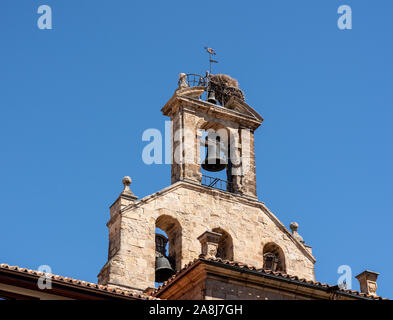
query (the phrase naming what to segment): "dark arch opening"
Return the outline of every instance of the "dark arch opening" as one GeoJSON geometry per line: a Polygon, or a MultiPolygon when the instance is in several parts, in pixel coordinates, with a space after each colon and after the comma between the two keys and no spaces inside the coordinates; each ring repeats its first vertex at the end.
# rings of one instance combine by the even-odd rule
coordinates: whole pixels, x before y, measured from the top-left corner
{"type": "MultiPolygon", "coordinates": [[[[232,178],[232,166],[230,154],[230,146],[231,138],[230,131],[217,123],[213,122],[205,122],[199,129],[200,139],[200,158],[202,179],[201,183],[204,185],[233,193],[232,178]],[[220,170],[216,171],[212,168],[219,168],[219,165],[205,165],[209,163],[208,159],[212,160],[215,159],[220,159],[219,163],[225,166],[220,170]],[[212,171],[206,168],[209,167],[214,170],[212,171]],[[207,139],[209,136],[209,144],[207,139]]],[[[212,163],[218,163],[213,161],[212,163]]]]}
{"type": "Polygon", "coordinates": [[[215,228],[211,231],[221,234],[221,236],[218,245],[217,253],[217,257],[222,259],[225,260],[229,260],[233,261],[234,257],[233,246],[233,242],[232,238],[229,233],[224,230],[221,228],[215,228]]]}
{"type": "Polygon", "coordinates": [[[173,263],[174,270],[176,271],[181,269],[182,247],[182,229],[180,224],[178,220],[170,216],[166,215],[162,215],[157,218],[156,222],[156,233],[160,233],[166,235],[168,242],[166,250],[167,255],[173,263]],[[159,229],[162,232],[157,232],[159,229]]]}

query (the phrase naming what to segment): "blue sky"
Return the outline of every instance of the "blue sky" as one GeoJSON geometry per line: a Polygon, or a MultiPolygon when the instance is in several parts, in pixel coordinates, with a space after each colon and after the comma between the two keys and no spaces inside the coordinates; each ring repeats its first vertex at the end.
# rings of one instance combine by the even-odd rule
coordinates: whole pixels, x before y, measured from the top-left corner
{"type": "MultiPolygon", "coordinates": [[[[97,274],[107,259],[109,206],[121,191],[122,176],[129,175],[134,179],[131,188],[140,198],[170,185],[170,165],[144,165],[141,155],[146,142],[141,141],[142,133],[149,128],[164,129],[165,118],[159,111],[176,89],[178,73],[204,73],[208,67],[205,45],[216,48],[218,63],[213,71],[228,74],[237,79],[248,101],[266,120],[256,134],[256,162],[259,199],[264,202],[287,227],[292,220],[299,222],[299,232],[312,248],[316,259],[316,279],[334,285],[338,280],[337,268],[344,264],[351,266],[354,276],[366,269],[380,272],[378,294],[393,298],[392,218],[393,206],[393,152],[392,147],[393,121],[393,3],[389,0],[367,1],[363,0],[235,1],[216,2],[208,1],[101,1],[60,0],[22,1],[2,0],[0,4],[0,235],[0,261],[34,269],[43,264],[50,265],[54,273],[95,282],[97,274]],[[37,29],[37,7],[42,4],[50,5],[53,11],[53,30],[37,29]],[[353,13],[353,30],[337,29],[337,8],[344,4],[351,5],[353,13]]],[[[357,280],[353,279],[354,290],[359,288],[357,280]]]]}

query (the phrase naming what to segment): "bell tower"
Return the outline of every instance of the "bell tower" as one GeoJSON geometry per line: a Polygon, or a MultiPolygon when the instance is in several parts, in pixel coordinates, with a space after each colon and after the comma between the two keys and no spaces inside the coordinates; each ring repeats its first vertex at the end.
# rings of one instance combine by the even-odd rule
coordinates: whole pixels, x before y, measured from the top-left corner
{"type": "Polygon", "coordinates": [[[310,248],[296,231],[291,233],[265,205],[257,200],[254,143],[254,133],[264,119],[245,102],[244,93],[239,89],[237,81],[226,75],[212,75],[208,73],[204,76],[181,73],[179,77],[178,86],[173,95],[160,111],[171,119],[171,140],[172,146],[171,185],[140,200],[130,189],[131,180],[128,176],[123,179],[124,190],[110,208],[108,260],[98,275],[98,283],[106,285],[142,291],[154,287],[156,282],[162,282],[189,263],[202,255],[251,265],[258,269],[267,268],[314,281],[314,258],[310,248]],[[167,235],[158,234],[159,229],[167,235]]]}
{"type": "Polygon", "coordinates": [[[171,182],[184,181],[210,186],[220,185],[221,189],[250,198],[257,198],[256,184],[254,141],[254,132],[261,124],[263,119],[258,113],[245,103],[243,93],[238,87],[237,81],[226,75],[208,75],[203,78],[197,75],[189,74],[179,74],[179,87],[172,97],[161,110],[164,115],[170,117],[172,125],[172,159],[171,182]],[[208,171],[214,172],[226,169],[227,173],[227,181],[202,175],[201,167],[208,171]],[[206,146],[206,160],[201,160],[201,146],[206,146]],[[201,98],[204,94],[208,95],[206,101],[201,98]],[[207,132],[207,138],[203,137],[203,131],[207,132]],[[217,104],[216,96],[221,104],[217,104]]]}

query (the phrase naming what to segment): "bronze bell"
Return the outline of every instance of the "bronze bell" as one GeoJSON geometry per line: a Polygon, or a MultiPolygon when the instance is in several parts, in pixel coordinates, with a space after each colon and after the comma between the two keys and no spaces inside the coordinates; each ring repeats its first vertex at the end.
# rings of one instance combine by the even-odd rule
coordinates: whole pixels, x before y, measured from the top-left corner
{"type": "Polygon", "coordinates": [[[169,279],[169,277],[173,275],[175,273],[168,258],[165,254],[166,246],[168,240],[164,235],[160,234],[156,234],[155,240],[156,244],[156,248],[155,271],[155,281],[160,283],[165,281],[169,279]]]}
{"type": "Polygon", "coordinates": [[[156,259],[155,266],[156,264],[155,275],[155,281],[160,283],[165,281],[167,280],[175,273],[167,257],[160,254],[156,252],[156,259]]]}
{"type": "Polygon", "coordinates": [[[202,168],[207,171],[213,172],[217,172],[222,170],[226,168],[227,164],[227,163],[226,159],[222,156],[221,151],[223,146],[218,135],[216,138],[214,143],[214,138],[208,136],[207,135],[205,144],[207,149],[206,150],[206,157],[204,161],[202,163],[202,168]],[[210,149],[210,154],[209,152],[210,149]]]}
{"type": "Polygon", "coordinates": [[[208,91],[207,102],[214,104],[217,104],[217,101],[215,97],[215,92],[212,90],[210,90],[208,91]]]}

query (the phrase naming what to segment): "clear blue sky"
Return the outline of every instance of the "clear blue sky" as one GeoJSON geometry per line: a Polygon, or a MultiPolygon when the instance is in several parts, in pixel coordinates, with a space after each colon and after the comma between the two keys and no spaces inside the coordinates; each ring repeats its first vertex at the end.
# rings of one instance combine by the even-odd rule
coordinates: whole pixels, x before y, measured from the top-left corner
{"type": "MultiPolygon", "coordinates": [[[[393,206],[393,125],[393,4],[392,0],[227,1],[223,2],[203,1],[106,1],[55,0],[25,1],[1,0],[0,5],[0,187],[1,224],[0,261],[34,269],[43,264],[50,264],[54,273],[95,282],[97,274],[107,259],[109,206],[121,191],[121,178],[129,174],[133,180],[131,188],[140,198],[170,185],[170,165],[147,166],[142,161],[142,132],[148,128],[164,129],[164,119],[159,110],[173,94],[179,72],[204,73],[208,67],[204,45],[216,48],[218,63],[214,72],[229,74],[238,80],[247,100],[266,120],[256,134],[257,179],[259,196],[287,227],[291,221],[299,222],[299,232],[313,249],[316,259],[316,279],[322,282],[336,284],[338,265],[351,265],[354,276],[367,268],[380,273],[378,294],[393,298],[393,260],[392,256],[393,206]],[[337,28],[337,8],[344,4],[352,5],[354,29],[342,31],[337,28]],[[53,30],[37,29],[37,7],[42,4],[51,5],[53,12],[53,30]]],[[[359,289],[357,280],[353,279],[354,289],[359,289]]]]}

